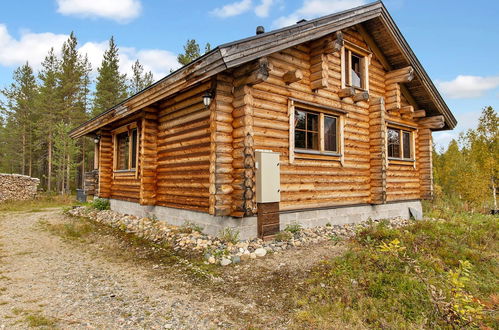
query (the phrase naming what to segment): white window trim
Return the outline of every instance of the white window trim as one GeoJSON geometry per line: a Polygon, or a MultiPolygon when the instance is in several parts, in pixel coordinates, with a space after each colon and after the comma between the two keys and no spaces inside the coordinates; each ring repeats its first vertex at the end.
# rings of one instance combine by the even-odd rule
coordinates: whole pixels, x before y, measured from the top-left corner
{"type": "Polygon", "coordinates": [[[290,98],[288,102],[289,132],[289,163],[291,164],[295,163],[295,153],[310,155],[316,155],[322,157],[326,157],[330,156],[331,158],[325,160],[335,160],[340,162],[343,167],[344,163],[344,130],[346,111],[340,110],[317,104],[290,98]],[[320,117],[319,122],[320,128],[319,130],[321,136],[324,130],[323,123],[324,125],[323,117],[326,115],[332,116],[337,118],[337,134],[338,152],[320,151],[324,149],[324,138],[319,136],[320,149],[319,151],[300,149],[295,149],[295,107],[319,113],[320,117]]]}

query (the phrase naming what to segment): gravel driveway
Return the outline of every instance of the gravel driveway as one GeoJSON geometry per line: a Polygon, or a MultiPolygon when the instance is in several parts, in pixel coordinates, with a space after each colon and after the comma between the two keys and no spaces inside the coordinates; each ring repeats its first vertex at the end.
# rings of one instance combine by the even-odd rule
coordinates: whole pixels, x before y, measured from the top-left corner
{"type": "Polygon", "coordinates": [[[125,241],[107,230],[93,230],[82,238],[68,239],[47,229],[56,226],[63,227],[77,220],[64,215],[57,208],[44,211],[0,214],[0,328],[13,329],[35,326],[69,329],[87,328],[104,329],[129,328],[165,329],[264,328],[292,328],[293,297],[312,267],[321,259],[340,253],[344,248],[325,244],[291,250],[247,263],[218,269],[218,281],[201,280],[188,272],[182,264],[149,257],[151,247],[138,247],[125,241]]]}

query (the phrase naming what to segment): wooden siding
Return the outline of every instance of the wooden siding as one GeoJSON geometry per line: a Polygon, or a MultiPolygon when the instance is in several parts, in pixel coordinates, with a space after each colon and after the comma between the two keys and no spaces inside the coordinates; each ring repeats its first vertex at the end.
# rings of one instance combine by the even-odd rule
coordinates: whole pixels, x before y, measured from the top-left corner
{"type": "Polygon", "coordinates": [[[156,204],[171,207],[208,212],[210,196],[209,185],[210,153],[211,149],[210,140],[210,111],[206,110],[202,101],[202,97],[211,86],[211,82],[207,82],[183,92],[161,103],[158,115],[157,162],[157,181],[156,204]]]}
{"type": "Polygon", "coordinates": [[[211,156],[210,161],[210,214],[214,215],[225,216],[230,215],[233,209],[232,194],[234,189],[232,185],[233,181],[233,139],[232,135],[233,129],[232,123],[233,119],[232,115],[233,111],[233,78],[229,75],[217,75],[216,90],[216,97],[210,109],[211,156]]]}
{"type": "MultiPolygon", "coordinates": [[[[139,202],[145,205],[157,205],[206,212],[214,215],[242,217],[254,215],[257,210],[255,198],[255,164],[254,153],[258,148],[281,153],[281,197],[280,210],[296,210],[310,208],[385,202],[431,197],[431,131],[419,125],[410,113],[401,113],[400,108],[419,110],[416,105],[405,97],[399,84],[386,79],[387,71],[382,60],[373,54],[364,60],[369,66],[368,74],[369,100],[356,94],[344,97],[342,86],[341,51],[320,48],[335,37],[327,36],[322,39],[288,48],[220,74],[144,109],[138,114],[112,126],[135,120],[140,124],[139,174],[112,173],[112,146],[109,129],[101,136],[100,157],[100,196],[139,202]],[[294,128],[290,123],[293,107],[310,107],[312,104],[336,110],[341,122],[341,156],[304,154],[294,150],[290,142],[294,128]],[[416,128],[413,132],[416,162],[388,160],[386,149],[386,127],[392,122],[416,128]],[[208,110],[202,103],[203,95],[209,90],[215,92],[215,98],[208,110]]],[[[356,28],[342,30],[344,41],[361,49],[371,49],[356,28]]]]}

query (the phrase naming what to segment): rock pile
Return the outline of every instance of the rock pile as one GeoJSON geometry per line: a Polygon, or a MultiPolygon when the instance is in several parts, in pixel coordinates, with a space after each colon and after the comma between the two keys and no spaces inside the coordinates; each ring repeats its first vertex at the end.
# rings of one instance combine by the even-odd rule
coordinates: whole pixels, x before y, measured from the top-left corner
{"type": "Polygon", "coordinates": [[[0,173],[0,203],[9,200],[27,200],[32,199],[36,196],[37,190],[40,180],[36,178],[33,178],[28,176],[16,174],[4,174],[0,173]]]}
{"type": "MultiPolygon", "coordinates": [[[[207,263],[218,264],[223,266],[263,257],[269,253],[278,253],[287,249],[330,240],[334,242],[350,238],[361,228],[369,226],[371,222],[365,222],[358,224],[335,225],[303,229],[296,225],[276,235],[274,240],[264,241],[258,238],[246,241],[234,242],[227,241],[222,238],[208,236],[198,231],[196,227],[187,223],[181,227],[169,225],[165,222],[149,218],[141,218],[130,215],[124,215],[111,210],[101,211],[88,207],[78,207],[69,211],[70,215],[88,218],[94,221],[113,227],[159,244],[166,244],[176,251],[191,255],[203,256],[207,263]]],[[[401,227],[409,224],[410,220],[396,218],[388,220],[388,227],[401,227]]]]}

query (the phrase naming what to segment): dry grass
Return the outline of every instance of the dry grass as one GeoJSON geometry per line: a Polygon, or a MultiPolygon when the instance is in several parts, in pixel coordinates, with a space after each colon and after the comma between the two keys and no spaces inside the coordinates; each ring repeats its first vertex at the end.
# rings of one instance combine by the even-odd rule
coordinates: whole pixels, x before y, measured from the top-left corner
{"type": "Polygon", "coordinates": [[[8,201],[0,203],[0,213],[17,212],[38,212],[43,211],[43,209],[59,207],[68,207],[77,204],[75,197],[76,196],[70,195],[39,194],[35,199],[26,201],[8,201]]]}

